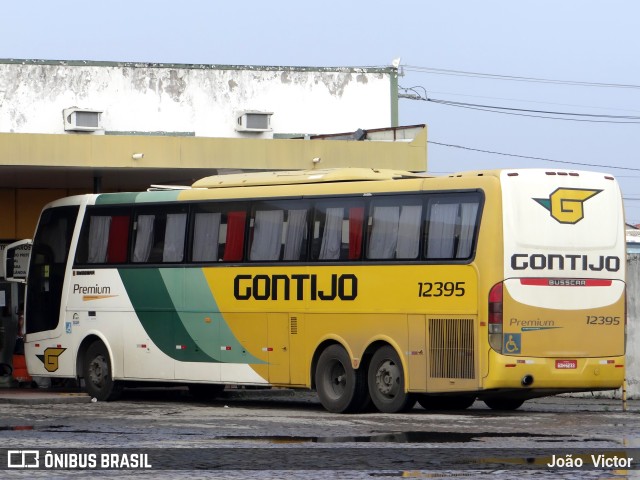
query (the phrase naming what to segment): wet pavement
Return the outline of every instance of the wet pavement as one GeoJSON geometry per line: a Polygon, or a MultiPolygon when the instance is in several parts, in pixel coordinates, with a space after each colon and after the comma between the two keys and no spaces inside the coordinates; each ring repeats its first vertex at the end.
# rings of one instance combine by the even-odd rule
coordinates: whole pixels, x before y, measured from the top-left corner
{"type": "MultiPolygon", "coordinates": [[[[127,475],[155,478],[421,478],[480,477],[491,474],[491,478],[640,478],[638,468],[578,469],[551,469],[545,465],[555,456],[589,461],[590,455],[634,454],[640,447],[640,400],[630,400],[624,412],[621,401],[591,397],[552,397],[529,401],[515,412],[495,412],[477,401],[469,410],[428,412],[418,406],[408,413],[392,415],[376,413],[337,415],[324,411],[314,393],[288,390],[226,390],[222,398],[205,403],[194,400],[182,389],[158,389],[128,390],[120,402],[92,402],[89,397],[78,392],[34,389],[0,390],[0,444],[7,448],[32,449],[61,455],[90,454],[147,453],[154,467],[150,470],[126,471],[127,475]]],[[[67,476],[117,478],[126,472],[119,470],[68,470],[0,470],[0,477],[63,478],[67,476]]]]}

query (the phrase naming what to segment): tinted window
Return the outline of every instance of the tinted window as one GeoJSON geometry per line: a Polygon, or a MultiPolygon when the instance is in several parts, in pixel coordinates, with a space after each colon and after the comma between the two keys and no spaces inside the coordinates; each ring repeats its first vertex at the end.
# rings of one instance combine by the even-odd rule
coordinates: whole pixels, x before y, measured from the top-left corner
{"type": "Polygon", "coordinates": [[[130,226],[131,222],[130,209],[88,209],[83,225],[75,260],[76,264],[110,264],[125,263],[127,259],[130,226]]]}
{"type": "Polygon", "coordinates": [[[235,205],[216,203],[202,203],[193,207],[191,262],[238,262],[243,260],[246,224],[246,205],[241,204],[235,205]]]}
{"type": "Polygon", "coordinates": [[[427,215],[425,247],[425,255],[427,259],[468,259],[472,257],[479,217],[480,198],[479,194],[470,194],[448,195],[431,195],[427,209],[427,215]]]}
{"type": "Polygon", "coordinates": [[[131,254],[132,263],[173,263],[182,262],[184,258],[187,220],[187,206],[165,206],[161,208],[137,208],[133,226],[133,242],[131,254]]]}
{"type": "Polygon", "coordinates": [[[339,201],[318,201],[315,208],[312,226],[312,259],[321,261],[340,260],[357,260],[361,258],[362,250],[364,207],[364,200],[359,200],[344,199],[339,201]]]}
{"type": "Polygon", "coordinates": [[[306,259],[306,253],[308,222],[308,205],[302,202],[290,201],[292,202],[260,202],[254,206],[251,221],[249,261],[298,261],[306,259]]]}
{"type": "Polygon", "coordinates": [[[420,234],[422,222],[423,203],[422,198],[411,196],[394,196],[396,197],[374,199],[371,205],[368,221],[368,238],[367,259],[418,259],[420,252],[420,234]]]}

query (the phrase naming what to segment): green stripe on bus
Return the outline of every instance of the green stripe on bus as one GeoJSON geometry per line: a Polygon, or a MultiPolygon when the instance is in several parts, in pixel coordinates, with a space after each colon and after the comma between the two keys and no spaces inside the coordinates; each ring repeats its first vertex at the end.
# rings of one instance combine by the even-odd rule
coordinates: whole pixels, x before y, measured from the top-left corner
{"type": "Polygon", "coordinates": [[[143,327],[151,339],[163,353],[176,360],[199,362],[215,362],[219,361],[196,348],[196,344],[186,332],[158,269],[152,268],[134,268],[130,269],[119,269],[120,275],[131,302],[143,327]]]}
{"type": "Polygon", "coordinates": [[[151,339],[163,353],[175,360],[187,362],[222,362],[222,352],[220,347],[223,343],[232,347],[230,351],[225,351],[224,363],[264,363],[247,352],[243,353],[242,345],[235,337],[220,313],[209,289],[201,269],[182,269],[132,268],[130,269],[119,269],[119,273],[134,309],[143,327],[151,339]]]}
{"type": "Polygon", "coordinates": [[[114,193],[99,195],[96,200],[96,205],[116,205],[138,203],[172,202],[177,200],[180,192],[179,190],[171,190],[167,191],[137,192],[114,193]]]}
{"type": "Polygon", "coordinates": [[[98,196],[95,202],[96,205],[108,205],[129,204],[134,203],[138,193],[131,193],[118,193],[102,194],[98,196]]]}
{"type": "Polygon", "coordinates": [[[159,270],[173,304],[178,306],[178,313],[184,329],[200,350],[221,362],[221,345],[232,347],[224,352],[224,363],[248,363],[259,364],[266,363],[255,357],[244,349],[231,330],[221,314],[201,268],[189,268],[185,269],[173,268],[167,268],[159,270]]]}

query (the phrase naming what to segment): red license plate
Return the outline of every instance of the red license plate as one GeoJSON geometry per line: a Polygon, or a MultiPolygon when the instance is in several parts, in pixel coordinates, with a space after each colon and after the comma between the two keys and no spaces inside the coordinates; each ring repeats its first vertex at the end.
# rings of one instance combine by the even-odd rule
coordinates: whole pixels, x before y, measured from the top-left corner
{"type": "Polygon", "coordinates": [[[556,369],[576,369],[577,367],[577,360],[556,360],[555,363],[556,369]]]}

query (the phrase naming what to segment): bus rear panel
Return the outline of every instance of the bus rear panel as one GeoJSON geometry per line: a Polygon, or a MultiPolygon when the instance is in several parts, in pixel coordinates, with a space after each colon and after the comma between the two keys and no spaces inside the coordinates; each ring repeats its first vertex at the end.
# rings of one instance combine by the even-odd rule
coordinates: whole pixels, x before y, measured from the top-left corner
{"type": "Polygon", "coordinates": [[[625,297],[625,250],[624,221],[620,191],[613,177],[599,173],[535,170],[501,173],[503,215],[504,279],[493,287],[489,296],[488,334],[491,348],[488,374],[484,382],[485,396],[496,390],[495,394],[508,395],[505,390],[512,389],[510,394],[527,398],[561,392],[620,388],[624,379],[625,331],[626,326],[625,297]]]}

